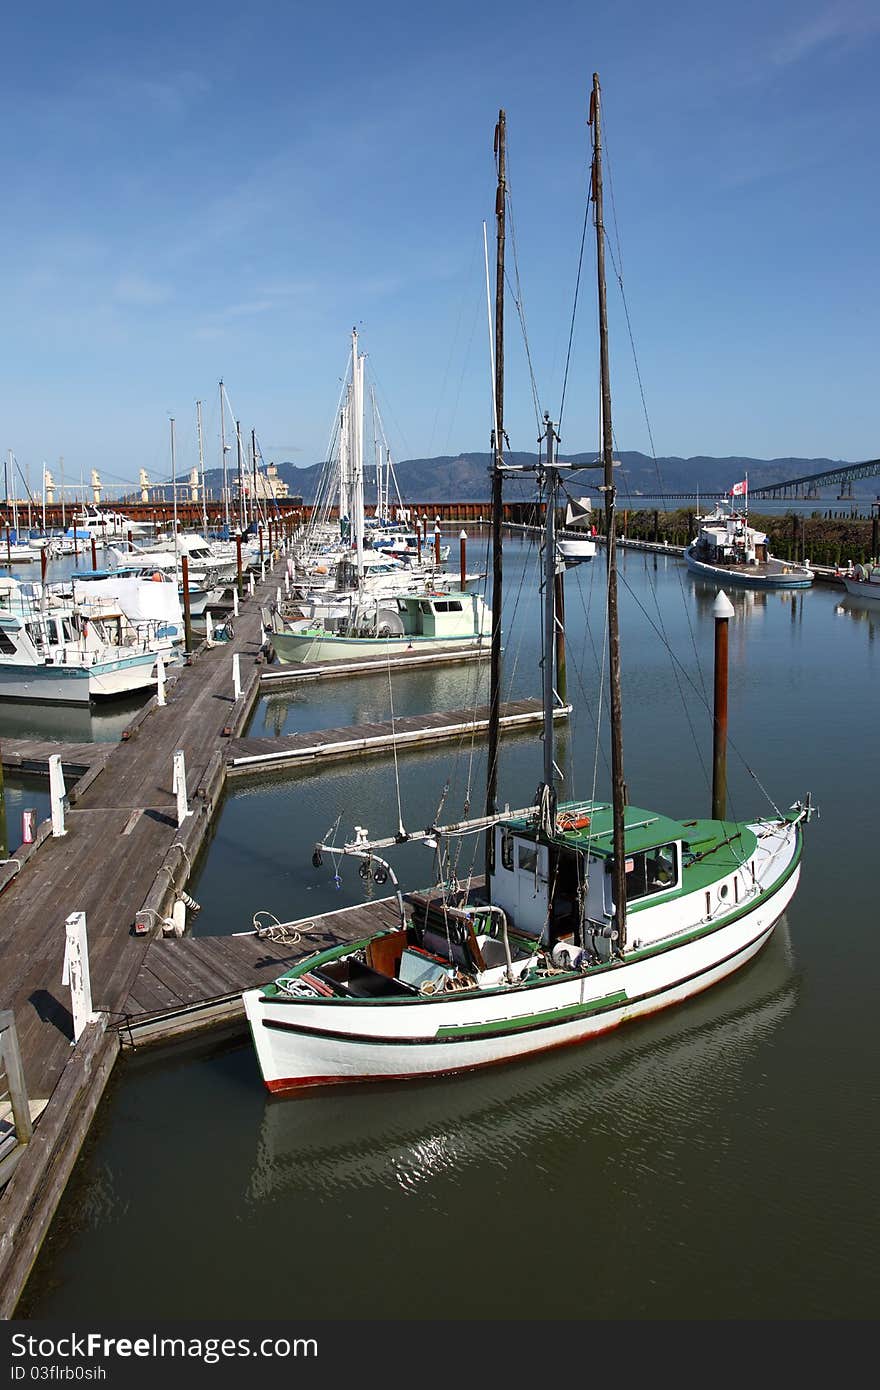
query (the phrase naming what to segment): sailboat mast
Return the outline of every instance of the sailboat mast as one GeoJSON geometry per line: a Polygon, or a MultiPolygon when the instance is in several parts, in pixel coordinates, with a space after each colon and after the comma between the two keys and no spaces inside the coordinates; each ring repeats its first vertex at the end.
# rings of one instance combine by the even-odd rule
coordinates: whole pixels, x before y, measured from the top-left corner
{"type": "Polygon", "coordinates": [[[242,531],[246,528],[245,499],[244,491],[241,431],[240,421],[236,420],[237,475],[238,479],[239,505],[239,525],[242,531]]]}
{"type": "Polygon", "coordinates": [[[543,580],[544,602],[543,705],[544,781],[541,802],[542,827],[548,836],[555,831],[556,804],[553,713],[554,709],[554,665],[556,625],[555,601],[556,553],[555,521],[558,481],[554,447],[557,437],[549,415],[545,414],[546,463],[544,469],[545,492],[544,576],[543,580]]]}
{"type": "Polygon", "coordinates": [[[206,499],[206,493],[203,446],[201,407],[201,400],[196,402],[197,416],[197,426],[199,466],[202,496],[202,510],[203,528],[206,539],[208,534],[208,523],[206,499]]]}
{"type": "Polygon", "coordinates": [[[224,384],[222,378],[219,383],[219,394],[221,441],[222,469],[222,482],[224,505],[224,518],[225,526],[228,532],[230,518],[229,513],[229,495],[227,473],[227,450],[225,434],[224,395],[224,384]]]}
{"type": "Polygon", "coordinates": [[[502,569],[502,495],[504,372],[504,283],[506,184],[506,112],[501,109],[495,131],[495,151],[497,160],[496,221],[495,370],[492,443],[493,457],[491,501],[493,569],[489,715],[488,730],[486,813],[492,816],[497,810],[497,795],[500,723],[502,613],[503,584],[502,569]]]}
{"type": "Polygon", "coordinates": [[[173,516],[175,561],[178,561],[179,540],[178,535],[176,466],[175,437],[175,418],[170,417],[170,439],[171,455],[173,516]]]}
{"type": "Polygon", "coordinates": [[[615,492],[613,470],[613,447],[605,272],[600,113],[600,88],[598,74],[594,73],[589,118],[593,131],[592,195],[595,207],[599,320],[602,418],[602,445],[606,526],[611,746],[614,863],[613,888],[618,952],[623,951],[626,941],[625,779],[623,761],[621,679],[615,526],[615,492]]]}

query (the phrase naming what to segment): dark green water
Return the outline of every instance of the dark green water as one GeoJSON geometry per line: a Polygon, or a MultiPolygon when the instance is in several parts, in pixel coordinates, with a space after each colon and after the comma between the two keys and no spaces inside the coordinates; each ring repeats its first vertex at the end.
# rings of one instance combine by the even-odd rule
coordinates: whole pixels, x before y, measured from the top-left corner
{"type": "MultiPolygon", "coordinates": [[[[809,828],[800,891],[768,948],[738,976],[686,1005],[579,1048],[464,1077],[267,1099],[248,1039],[136,1058],[118,1068],[18,1311],[29,1317],[144,1316],[436,1318],[844,1318],[876,1316],[878,1287],[875,1155],[878,1141],[875,993],[880,953],[876,883],[877,690],[880,677],[880,617],[831,589],[791,594],[732,594],[730,808],[733,815],[763,814],[812,790],[822,814],[809,828]]],[[[311,844],[334,824],[393,834],[398,814],[393,759],[380,759],[238,784],[228,796],[190,891],[202,904],[198,932],[246,931],[257,907],[288,919],[362,900],[356,871],[311,868],[311,844]]],[[[711,688],[713,594],[670,558],[627,553],[622,562],[626,774],[632,803],[686,817],[709,812],[711,761],[710,715],[699,697],[711,688]],[[662,631],[682,665],[671,662],[662,631]]],[[[575,759],[574,795],[608,787],[606,749],[593,740],[604,588],[601,561],[566,576],[570,698],[579,708],[563,746],[575,759]]],[[[445,816],[458,816],[469,793],[476,812],[483,795],[482,749],[448,747],[399,759],[403,819],[412,828],[433,819],[446,783],[445,816]]],[[[389,681],[372,677],[267,700],[254,717],[253,733],[355,723],[389,716],[389,681]]],[[[510,695],[538,694],[538,619],[527,546],[508,544],[505,657],[510,695]]],[[[395,713],[467,705],[482,678],[463,668],[398,677],[392,686],[395,713]]],[[[532,734],[506,744],[502,796],[525,805],[541,776],[541,744],[532,734]]],[[[405,887],[427,886],[433,876],[430,852],[413,846],[394,858],[405,887]]],[[[468,844],[456,869],[465,878],[475,848],[468,844]]]]}

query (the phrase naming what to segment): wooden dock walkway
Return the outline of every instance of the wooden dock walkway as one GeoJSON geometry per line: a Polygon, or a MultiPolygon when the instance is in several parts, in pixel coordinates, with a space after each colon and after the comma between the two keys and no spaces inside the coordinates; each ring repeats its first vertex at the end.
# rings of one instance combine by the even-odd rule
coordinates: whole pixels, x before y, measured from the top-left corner
{"type": "MultiPolygon", "coordinates": [[[[394,721],[265,738],[231,740],[228,752],[228,773],[237,775],[290,766],[312,761],[382,754],[396,748],[413,747],[445,740],[483,735],[488,730],[489,714],[487,705],[468,710],[464,709],[402,717],[394,721]]],[[[500,711],[500,727],[507,732],[539,726],[543,719],[542,702],[536,698],[504,703],[500,711]]],[[[555,711],[555,718],[564,719],[571,713],[571,706],[565,705],[555,711]]]]}
{"type": "Polygon", "coordinates": [[[73,790],[63,838],[41,833],[18,873],[7,873],[0,909],[0,1008],[13,1010],[31,1106],[41,1112],[33,1135],[0,1199],[0,1317],[11,1315],[120,1048],[116,1026],[123,1017],[130,989],[147,952],[151,936],[132,932],[137,918],[158,927],[176,886],[185,881],[208,828],[225,780],[226,727],[239,733],[258,695],[261,654],[260,595],[271,591],[268,583],[242,605],[232,641],[201,648],[190,664],[175,668],[163,708],[153,698],[126,731],[130,736],[112,747],[73,790]],[[86,913],[94,1019],[74,1047],[68,990],[61,986],[66,916],[75,910],[86,913]],[[191,814],[178,829],[172,774],[174,752],[184,748],[191,814]],[[233,700],[231,653],[240,654],[243,690],[240,699],[233,700]]]}
{"type": "Polygon", "coordinates": [[[153,940],[133,981],[125,1007],[120,1039],[124,1048],[166,1043],[222,1025],[245,1023],[241,991],[271,982],[308,952],[359,939],[398,924],[399,914],[396,898],[392,897],[296,921],[288,941],[267,939],[252,935],[230,936],[198,936],[153,940]]]}
{"type": "Polygon", "coordinates": [[[115,747],[114,743],[79,743],[75,744],[45,740],[9,738],[4,737],[0,743],[0,753],[3,769],[48,775],[50,756],[61,755],[63,772],[75,776],[80,776],[94,766],[105,761],[115,747]]]}

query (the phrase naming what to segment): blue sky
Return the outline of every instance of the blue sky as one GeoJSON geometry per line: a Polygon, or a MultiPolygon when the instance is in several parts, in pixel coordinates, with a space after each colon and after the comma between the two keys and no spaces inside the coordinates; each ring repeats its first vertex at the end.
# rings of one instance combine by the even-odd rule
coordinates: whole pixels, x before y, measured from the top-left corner
{"type": "MultiPolygon", "coordinates": [[[[507,110],[511,196],[524,314],[541,407],[558,415],[589,164],[586,102],[594,68],[602,80],[613,209],[629,311],[657,454],[870,457],[880,454],[876,380],[879,7],[871,0],[743,0],[735,5],[634,0],[421,6],[381,0],[365,5],[156,3],[152,5],[56,3],[5,12],[1,140],[5,199],[0,228],[0,445],[34,473],[64,455],[67,480],[96,465],[107,481],[168,475],[168,415],[175,415],[180,469],[196,460],[195,399],[203,399],[208,465],[219,463],[217,381],[222,377],[246,435],[255,426],[265,456],[311,465],[325,454],[353,323],[358,325],[390,443],[398,459],[487,448],[490,412],[482,222],[494,233],[493,129],[499,106],[507,110]]],[[[563,425],[563,449],[595,448],[598,398],[593,240],[588,242],[563,425]]],[[[651,451],[625,321],[609,264],[614,422],[618,448],[651,451]]],[[[533,449],[537,431],[521,331],[508,300],[506,420],[512,448],[533,449]]]]}

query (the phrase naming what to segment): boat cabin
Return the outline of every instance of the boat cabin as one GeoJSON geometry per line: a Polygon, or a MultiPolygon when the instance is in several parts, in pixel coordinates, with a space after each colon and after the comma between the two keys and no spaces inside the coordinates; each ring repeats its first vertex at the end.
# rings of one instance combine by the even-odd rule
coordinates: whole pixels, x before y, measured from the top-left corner
{"type": "MultiPolygon", "coordinates": [[[[584,948],[602,959],[612,954],[611,928],[613,917],[613,825],[611,804],[567,803],[560,806],[556,819],[557,832],[549,842],[530,821],[500,822],[494,829],[490,866],[490,901],[502,908],[518,932],[529,934],[551,949],[561,942],[584,948]]],[[[667,898],[673,900],[682,887],[685,827],[670,818],[626,807],[626,870],[628,914],[667,898]]]]}
{"type": "Polygon", "coordinates": [[[719,508],[712,514],[701,519],[697,539],[694,545],[695,558],[712,565],[739,565],[752,566],[766,564],[769,558],[768,538],[766,534],[748,525],[744,515],[719,508]]]}

